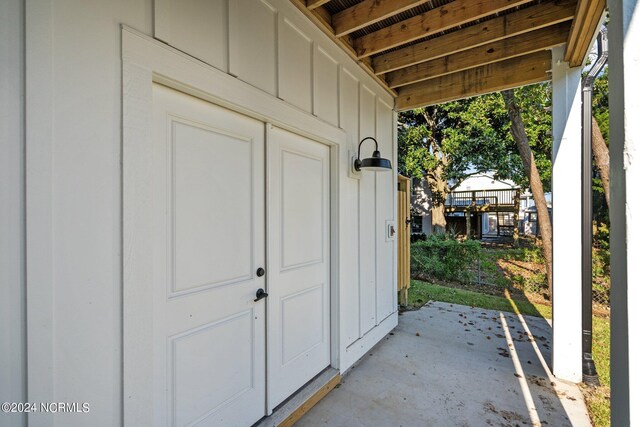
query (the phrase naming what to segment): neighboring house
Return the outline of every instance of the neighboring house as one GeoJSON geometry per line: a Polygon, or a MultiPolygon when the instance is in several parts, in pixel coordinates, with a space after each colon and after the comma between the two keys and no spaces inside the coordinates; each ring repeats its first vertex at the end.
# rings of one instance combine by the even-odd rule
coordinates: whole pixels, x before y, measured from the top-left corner
{"type": "MultiPolygon", "coordinates": [[[[532,195],[527,189],[526,192],[520,196],[521,200],[519,216],[519,229],[522,234],[527,235],[534,235],[538,237],[539,233],[537,211],[532,195]]],[[[548,211],[552,218],[551,193],[545,193],[545,197],[548,211]]]]}
{"type": "Polygon", "coordinates": [[[433,230],[431,210],[433,206],[431,196],[431,191],[426,181],[418,178],[413,178],[411,181],[412,185],[411,210],[411,230],[412,234],[418,234],[431,235],[433,230]]]}
{"type": "MultiPolygon", "coordinates": [[[[536,234],[536,224],[535,205],[531,193],[526,189],[523,193],[521,188],[512,181],[507,179],[503,180],[496,179],[491,172],[473,174],[466,178],[448,196],[445,203],[445,213],[447,221],[447,229],[456,234],[465,234],[467,225],[467,212],[470,218],[471,235],[477,238],[495,238],[501,236],[512,236],[516,224],[516,212],[518,230],[526,234],[536,234]],[[515,197],[519,197],[519,204],[515,203],[515,197]]],[[[430,197],[431,193],[425,180],[413,179],[412,214],[412,233],[429,235],[432,233],[431,214],[432,201],[430,197]]]]}
{"type": "MultiPolygon", "coordinates": [[[[465,234],[467,225],[467,212],[470,216],[471,234],[476,237],[489,236],[498,236],[499,232],[504,235],[513,229],[514,207],[513,199],[519,190],[518,186],[510,180],[498,180],[493,177],[491,172],[474,174],[463,180],[447,198],[445,202],[445,214],[447,221],[447,230],[459,234],[465,234]]],[[[413,233],[432,234],[431,213],[432,203],[431,194],[425,181],[414,179],[414,196],[412,208],[413,233]]]]}
{"type": "Polygon", "coordinates": [[[465,234],[467,230],[467,215],[470,220],[471,235],[477,238],[495,238],[501,236],[512,236],[514,225],[515,204],[521,190],[513,181],[496,179],[491,172],[473,174],[461,182],[447,198],[445,204],[447,223],[448,228],[457,234],[465,234]]]}

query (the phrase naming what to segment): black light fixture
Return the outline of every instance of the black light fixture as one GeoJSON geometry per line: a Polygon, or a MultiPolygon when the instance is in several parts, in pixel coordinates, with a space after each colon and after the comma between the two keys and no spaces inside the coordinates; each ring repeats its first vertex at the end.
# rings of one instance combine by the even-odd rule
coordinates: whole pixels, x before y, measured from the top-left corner
{"type": "Polygon", "coordinates": [[[367,170],[376,171],[387,171],[392,169],[391,161],[385,158],[381,158],[380,153],[378,150],[378,144],[376,139],[372,137],[366,137],[359,142],[358,149],[358,154],[353,166],[356,171],[367,170]],[[375,149],[371,158],[360,159],[360,152],[362,143],[367,140],[373,140],[375,143],[375,149]]]}

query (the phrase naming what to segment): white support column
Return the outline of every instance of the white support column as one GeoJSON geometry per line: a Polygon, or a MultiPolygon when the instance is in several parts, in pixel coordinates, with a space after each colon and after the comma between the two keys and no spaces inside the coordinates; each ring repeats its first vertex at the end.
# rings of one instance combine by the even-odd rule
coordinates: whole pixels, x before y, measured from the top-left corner
{"type": "Polygon", "coordinates": [[[611,426],[640,426],[640,344],[640,310],[638,306],[640,298],[640,99],[640,7],[636,0],[616,0],[608,2],[610,16],[609,31],[609,76],[611,203],[610,209],[611,289],[611,426]]]}
{"type": "Polygon", "coordinates": [[[581,382],[582,378],[581,267],[581,223],[580,219],[581,197],[581,68],[569,68],[568,63],[563,62],[564,47],[553,48],[552,82],[553,86],[553,158],[552,181],[553,203],[553,371],[558,378],[574,382],[581,382]]]}

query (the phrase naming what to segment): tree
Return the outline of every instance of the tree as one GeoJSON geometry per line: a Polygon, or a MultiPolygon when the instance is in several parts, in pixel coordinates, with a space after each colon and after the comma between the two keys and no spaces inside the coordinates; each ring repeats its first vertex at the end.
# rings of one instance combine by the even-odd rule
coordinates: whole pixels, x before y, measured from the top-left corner
{"type": "Polygon", "coordinates": [[[528,178],[531,191],[537,208],[538,226],[541,232],[549,292],[552,293],[552,233],[551,222],[548,211],[546,208],[546,201],[543,186],[529,142],[522,116],[513,90],[502,91],[502,95],[506,104],[511,123],[510,130],[522,160],[528,178]]]}
{"type": "Polygon", "coordinates": [[[424,178],[427,182],[432,194],[432,222],[436,232],[444,232],[446,224],[444,213],[444,201],[450,189],[447,179],[446,171],[451,163],[451,156],[446,150],[446,145],[441,144],[441,129],[438,125],[441,120],[438,107],[427,107],[403,113],[399,117],[399,132],[400,148],[399,153],[405,174],[424,178]]]}
{"type": "Polygon", "coordinates": [[[608,80],[608,68],[605,68],[601,75],[596,78],[593,86],[592,125],[592,150],[594,155],[595,171],[593,183],[594,193],[594,216],[596,221],[608,223],[609,191],[609,154],[608,150],[609,130],[608,80]],[[604,203],[601,201],[604,195],[604,203]]]}
{"type": "Polygon", "coordinates": [[[607,208],[610,206],[610,200],[609,193],[610,189],[609,162],[609,152],[607,143],[604,138],[596,119],[592,116],[592,150],[594,158],[594,162],[599,176],[599,186],[597,183],[595,188],[601,188],[606,202],[607,208]]]}
{"type": "MultiPolygon", "coordinates": [[[[499,93],[495,93],[401,113],[399,117],[399,167],[401,172],[409,176],[425,178],[433,196],[433,223],[437,230],[443,230],[445,225],[444,202],[448,193],[456,188],[470,173],[494,171],[496,179],[510,179],[524,187],[529,187],[529,180],[510,131],[510,121],[504,101],[499,93]]],[[[517,90],[526,94],[521,103],[522,115],[527,125],[526,129],[538,167],[545,191],[549,191],[551,172],[551,121],[549,84],[541,84],[517,90]]]]}

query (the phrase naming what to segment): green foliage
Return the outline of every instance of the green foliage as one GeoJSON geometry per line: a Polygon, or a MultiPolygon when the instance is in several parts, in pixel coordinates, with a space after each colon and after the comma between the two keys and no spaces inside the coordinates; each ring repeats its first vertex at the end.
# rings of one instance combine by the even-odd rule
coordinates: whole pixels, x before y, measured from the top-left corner
{"type": "MultiPolygon", "coordinates": [[[[609,145],[609,113],[608,90],[608,66],[604,70],[595,80],[593,86],[592,113],[599,127],[607,146],[609,145]]],[[[608,224],[609,222],[608,208],[605,198],[603,185],[594,161],[593,174],[593,201],[594,217],[597,222],[608,224]]]]}
{"type": "MultiPolygon", "coordinates": [[[[482,172],[495,171],[498,179],[511,179],[524,186],[528,186],[528,180],[515,143],[510,132],[510,122],[504,101],[500,93],[495,93],[472,98],[400,113],[398,120],[399,158],[399,171],[406,175],[421,178],[433,173],[440,167],[443,171],[443,178],[454,182],[453,186],[464,179],[471,170],[482,172]]],[[[551,129],[551,96],[549,83],[542,83],[521,88],[515,91],[539,172],[546,190],[550,189],[552,136],[551,129]]]]}
{"type": "Polygon", "coordinates": [[[596,227],[595,227],[593,244],[596,248],[600,249],[604,249],[609,250],[609,237],[610,233],[607,224],[603,223],[598,223],[596,227]]]}
{"type": "Polygon", "coordinates": [[[608,95],[609,91],[608,84],[608,66],[603,71],[595,80],[593,86],[592,112],[599,126],[607,145],[609,141],[609,108],[608,95]]]}
{"type": "Polygon", "coordinates": [[[510,298],[503,296],[488,295],[463,289],[452,288],[429,283],[424,281],[412,280],[408,293],[408,299],[409,305],[416,308],[421,306],[430,301],[437,301],[470,306],[487,309],[509,312],[518,312],[525,315],[530,315],[540,317],[551,318],[551,306],[540,304],[535,304],[525,299],[515,298],[510,298]]]}
{"type": "Polygon", "coordinates": [[[424,273],[431,278],[442,280],[453,280],[463,282],[470,282],[473,276],[472,272],[468,268],[480,255],[481,246],[479,242],[471,240],[463,241],[459,241],[452,237],[444,234],[436,234],[425,238],[427,239],[412,244],[411,249],[411,261],[414,271],[418,271],[424,273]]]}
{"type": "Polygon", "coordinates": [[[540,294],[544,293],[548,287],[546,279],[546,273],[544,267],[544,259],[542,248],[536,245],[533,245],[529,247],[489,249],[481,250],[481,266],[482,274],[488,277],[488,282],[512,290],[516,289],[533,293],[540,294]],[[518,264],[523,262],[537,264],[537,266],[522,266],[518,264]]]}
{"type": "Polygon", "coordinates": [[[610,261],[609,238],[609,230],[606,224],[600,223],[595,229],[593,242],[592,255],[592,286],[593,298],[597,303],[608,305],[610,302],[610,261]]]}
{"type": "Polygon", "coordinates": [[[593,316],[593,328],[592,332],[593,340],[593,356],[601,385],[595,388],[587,387],[582,389],[587,405],[590,416],[594,427],[608,427],[611,425],[610,420],[610,339],[611,331],[609,317],[593,316]]]}
{"type": "MultiPolygon", "coordinates": [[[[552,155],[553,136],[552,131],[551,92],[551,85],[546,83],[536,85],[526,86],[515,90],[516,99],[521,110],[521,114],[529,142],[542,183],[545,191],[550,191],[551,187],[552,155]]],[[[510,176],[513,180],[525,187],[528,187],[528,178],[525,172],[520,172],[520,175],[510,176]]],[[[516,151],[515,143],[509,133],[510,146],[511,150],[516,151]]]]}

